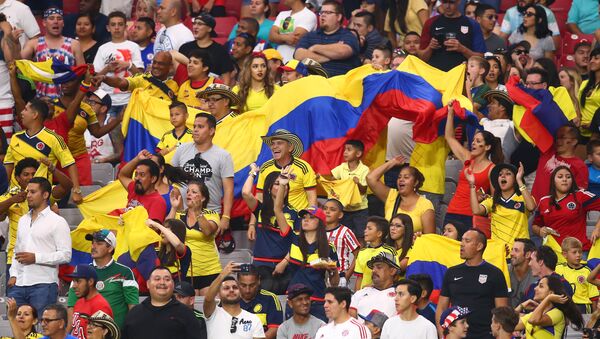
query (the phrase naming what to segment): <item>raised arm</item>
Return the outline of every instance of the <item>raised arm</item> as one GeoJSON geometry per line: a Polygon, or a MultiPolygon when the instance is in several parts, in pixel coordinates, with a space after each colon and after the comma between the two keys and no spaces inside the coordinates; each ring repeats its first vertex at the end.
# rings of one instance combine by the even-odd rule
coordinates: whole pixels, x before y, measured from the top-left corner
{"type": "Polygon", "coordinates": [[[186,250],[185,244],[181,242],[179,238],[168,228],[150,219],[146,219],[146,225],[155,231],[156,231],[163,235],[167,240],[175,249],[178,255],[183,256],[186,250]]]}
{"type": "Polygon", "coordinates": [[[560,296],[555,294],[550,294],[535,308],[528,319],[528,323],[533,325],[542,327],[549,326],[553,325],[553,320],[544,312],[547,308],[552,306],[554,302],[559,303],[565,303],[568,299],[568,297],[564,295],[560,296]]]}
{"type": "Polygon", "coordinates": [[[223,269],[219,275],[213,281],[206,292],[204,299],[203,308],[204,314],[206,318],[210,318],[213,314],[217,306],[216,297],[219,291],[221,284],[225,278],[235,271],[239,270],[239,264],[237,264],[232,261],[230,261],[223,269]]]}
{"type": "Polygon", "coordinates": [[[456,157],[463,162],[469,158],[469,150],[462,146],[460,142],[455,138],[454,123],[454,111],[453,107],[454,99],[448,103],[448,112],[446,124],[445,129],[445,138],[449,146],[456,157]]]}
{"type": "Polygon", "coordinates": [[[477,195],[475,183],[475,178],[470,168],[466,168],[464,172],[466,178],[469,183],[470,189],[469,187],[470,193],[470,204],[473,215],[485,216],[488,212],[484,206],[480,204],[477,195]]]}
{"type": "Polygon", "coordinates": [[[525,183],[523,179],[524,175],[524,168],[521,162],[519,162],[519,166],[518,171],[516,177],[517,183],[521,192],[523,196],[526,209],[531,212],[535,210],[537,206],[535,200],[527,188],[525,183]]]}
{"type": "Polygon", "coordinates": [[[105,75],[99,74],[95,76],[94,76],[92,80],[92,84],[93,83],[95,87],[99,87],[100,83],[104,82],[105,83],[110,86],[113,87],[120,89],[122,91],[127,91],[129,87],[129,83],[125,78],[111,77],[105,75]]]}
{"type": "Polygon", "coordinates": [[[405,162],[405,158],[402,156],[398,156],[393,158],[371,171],[369,173],[366,178],[367,185],[380,200],[384,201],[386,200],[390,190],[391,189],[379,180],[385,173],[391,169],[396,166],[401,165],[405,162]]]}
{"type": "Polygon", "coordinates": [[[251,211],[254,211],[258,203],[258,201],[253,193],[254,180],[259,172],[259,168],[254,162],[250,166],[250,171],[246,180],[242,188],[242,197],[248,206],[251,211]]]}
{"type": "Polygon", "coordinates": [[[283,169],[279,177],[279,189],[276,195],[274,202],[274,212],[277,223],[280,229],[280,233],[283,235],[287,235],[291,227],[288,223],[283,211],[284,205],[284,200],[286,195],[288,194],[289,188],[288,184],[289,184],[290,177],[293,173],[292,169],[288,166],[283,169]]]}
{"type": "Polygon", "coordinates": [[[59,183],[52,188],[52,197],[57,200],[64,198],[67,194],[73,187],[73,183],[71,179],[60,170],[56,170],[56,166],[53,165],[48,158],[41,158],[39,161],[48,167],[48,171],[53,174],[53,178],[59,183]]]}
{"type": "Polygon", "coordinates": [[[133,173],[139,161],[146,159],[151,159],[152,154],[148,151],[144,149],[144,150],[140,151],[137,156],[126,164],[121,170],[118,175],[118,178],[121,183],[126,189],[132,181],[133,173]]]}

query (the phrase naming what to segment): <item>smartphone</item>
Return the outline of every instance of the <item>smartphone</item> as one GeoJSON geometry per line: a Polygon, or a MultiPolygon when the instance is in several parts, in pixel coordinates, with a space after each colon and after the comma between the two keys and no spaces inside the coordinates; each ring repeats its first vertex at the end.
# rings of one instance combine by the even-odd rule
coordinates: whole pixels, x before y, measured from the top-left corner
{"type": "Polygon", "coordinates": [[[252,265],[250,264],[240,264],[239,268],[239,272],[244,273],[250,273],[252,268],[252,265]]]}

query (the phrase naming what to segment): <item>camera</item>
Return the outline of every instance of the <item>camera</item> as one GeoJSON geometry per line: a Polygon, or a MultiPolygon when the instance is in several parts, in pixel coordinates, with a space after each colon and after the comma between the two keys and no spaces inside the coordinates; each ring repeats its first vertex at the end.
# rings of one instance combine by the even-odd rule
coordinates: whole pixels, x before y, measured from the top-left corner
{"type": "Polygon", "coordinates": [[[252,265],[250,264],[241,264],[239,267],[240,271],[238,272],[245,273],[249,273],[253,271],[252,269],[252,265]]]}
{"type": "Polygon", "coordinates": [[[444,41],[446,37],[446,34],[444,33],[435,33],[433,37],[438,41],[438,43],[442,44],[444,41]]]}

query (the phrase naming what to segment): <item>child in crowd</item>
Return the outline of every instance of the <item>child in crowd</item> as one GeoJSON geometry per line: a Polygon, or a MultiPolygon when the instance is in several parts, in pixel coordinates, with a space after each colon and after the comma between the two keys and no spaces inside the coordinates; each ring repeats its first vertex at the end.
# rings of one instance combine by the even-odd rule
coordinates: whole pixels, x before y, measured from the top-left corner
{"type": "Polygon", "coordinates": [[[435,316],[437,305],[430,301],[430,298],[434,288],[432,277],[428,274],[415,274],[408,277],[408,279],[414,280],[421,286],[422,290],[421,297],[417,301],[417,313],[424,317],[435,325],[435,316]]]}
{"type": "Polygon", "coordinates": [[[473,56],[468,59],[467,68],[467,78],[465,81],[465,89],[468,97],[473,103],[474,112],[481,118],[485,116],[479,110],[484,108],[488,104],[484,98],[485,93],[490,90],[489,86],[485,83],[485,79],[490,68],[490,65],[488,61],[482,57],[478,56],[473,56]]]}
{"type": "Polygon", "coordinates": [[[587,165],[589,173],[589,183],[588,190],[596,195],[600,195],[600,140],[590,140],[586,146],[587,151],[588,159],[590,163],[587,165]]]}
{"type": "Polygon", "coordinates": [[[566,258],[566,262],[556,266],[556,273],[561,275],[570,283],[573,288],[573,301],[582,313],[591,313],[596,308],[596,304],[599,293],[598,288],[586,280],[591,273],[589,268],[581,262],[583,249],[582,243],[577,238],[571,237],[566,237],[563,241],[561,247],[562,251],[562,255],[566,258]]]}
{"type": "Polygon", "coordinates": [[[338,200],[334,199],[330,199],[324,204],[323,208],[326,218],[326,228],[328,241],[335,246],[337,252],[339,263],[339,271],[340,279],[339,286],[345,287],[347,283],[346,278],[352,276],[354,268],[350,266],[351,261],[350,254],[355,258],[359,252],[360,244],[353,232],[347,227],[340,223],[344,214],[343,209],[343,204],[338,200]]]}
{"type": "Polygon", "coordinates": [[[390,70],[392,61],[392,50],[386,45],[378,45],[373,51],[371,62],[374,66],[381,68],[381,70],[390,70]]]}
{"type": "Polygon", "coordinates": [[[385,218],[377,216],[373,216],[368,219],[364,233],[364,239],[367,244],[366,248],[362,248],[355,259],[355,274],[357,277],[354,290],[358,290],[373,283],[371,278],[372,270],[367,267],[367,262],[373,257],[382,252],[388,252],[395,256],[396,256],[396,250],[391,246],[384,243],[389,231],[389,223],[385,218]]]}
{"type": "Polygon", "coordinates": [[[381,338],[381,332],[386,321],[388,320],[388,316],[384,313],[375,309],[365,316],[359,314],[359,317],[363,319],[365,325],[369,330],[371,334],[371,339],[381,338]]]}
{"type": "Polygon", "coordinates": [[[364,144],[359,140],[347,140],[344,147],[343,157],[345,162],[334,168],[331,173],[334,179],[339,180],[353,178],[361,194],[361,204],[345,206],[343,216],[341,223],[351,229],[362,245],[364,242],[364,229],[367,222],[368,216],[367,186],[366,177],[369,172],[369,167],[363,164],[361,160],[364,153],[364,144]]]}
{"type": "Polygon", "coordinates": [[[407,33],[406,34],[404,40],[403,49],[407,54],[416,56],[418,51],[419,51],[420,45],[420,41],[421,37],[420,36],[417,32],[411,31],[407,33]]]}
{"type": "Polygon", "coordinates": [[[169,107],[170,113],[170,122],[174,128],[163,135],[156,147],[156,152],[162,154],[166,162],[170,164],[173,157],[178,146],[184,143],[191,142],[193,141],[192,136],[192,131],[185,125],[188,118],[188,113],[186,105],[184,103],[177,101],[173,101],[169,107]]]}

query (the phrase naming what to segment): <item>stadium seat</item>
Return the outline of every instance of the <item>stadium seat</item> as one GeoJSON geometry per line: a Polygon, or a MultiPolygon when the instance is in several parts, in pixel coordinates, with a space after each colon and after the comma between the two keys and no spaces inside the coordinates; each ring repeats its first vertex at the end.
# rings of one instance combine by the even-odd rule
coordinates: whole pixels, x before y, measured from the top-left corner
{"type": "Polygon", "coordinates": [[[587,35],[580,35],[568,32],[564,32],[566,33],[561,34],[562,40],[561,47],[562,51],[562,55],[571,55],[574,53],[574,49],[576,45],[579,41],[583,39],[587,39],[588,41],[593,42],[595,37],[591,34],[587,35]]]}
{"type": "Polygon", "coordinates": [[[72,229],[73,229],[79,225],[83,219],[83,217],[81,213],[78,208],[61,208],[59,213],[67,222],[71,228],[72,229]]]}
{"type": "Polygon", "coordinates": [[[217,33],[217,37],[213,39],[223,45],[227,40],[229,34],[235,25],[239,20],[235,17],[229,16],[227,17],[215,17],[216,24],[215,31],[217,33]]]}
{"type": "Polygon", "coordinates": [[[450,178],[446,178],[445,185],[445,189],[444,196],[442,200],[443,203],[447,205],[450,201],[454,195],[457,186],[456,182],[452,179],[450,178]]]}
{"type": "Polygon", "coordinates": [[[278,12],[280,12],[290,10],[290,8],[289,7],[285,5],[283,1],[280,1],[278,5],[278,12]]]}
{"type": "Polygon", "coordinates": [[[456,159],[452,159],[450,160],[446,160],[446,168],[445,172],[446,172],[445,176],[447,179],[450,178],[454,180],[456,182],[458,182],[458,179],[460,171],[462,170],[463,164],[460,160],[456,159]]]}
{"type": "Polygon", "coordinates": [[[501,0],[500,5],[500,12],[502,13],[506,12],[506,10],[516,5],[516,0],[501,0]]]}
{"type": "Polygon", "coordinates": [[[225,3],[226,16],[234,17],[238,19],[240,18],[240,16],[242,5],[243,0],[227,0],[225,3]]]}
{"type": "Polygon", "coordinates": [[[220,253],[220,262],[223,267],[229,263],[231,261],[238,263],[245,263],[250,264],[252,261],[252,253],[248,250],[243,250],[245,249],[240,250],[236,249],[231,253],[228,254],[220,253]]]}
{"type": "Polygon", "coordinates": [[[550,7],[555,16],[561,35],[567,32],[566,27],[566,23],[569,10],[571,6],[572,0],[556,0],[550,7]]]}
{"type": "Polygon", "coordinates": [[[254,246],[252,241],[248,240],[247,233],[247,231],[243,230],[245,231],[233,231],[231,232],[236,244],[236,249],[239,250],[247,250],[251,252],[254,246]]]}
{"type": "Polygon", "coordinates": [[[75,14],[79,13],[79,0],[63,0],[63,10],[65,15],[68,14],[75,14]]]}
{"type": "Polygon", "coordinates": [[[94,183],[98,185],[103,186],[114,180],[114,167],[109,163],[95,163],[91,165],[92,171],[92,179],[94,183]]]}

